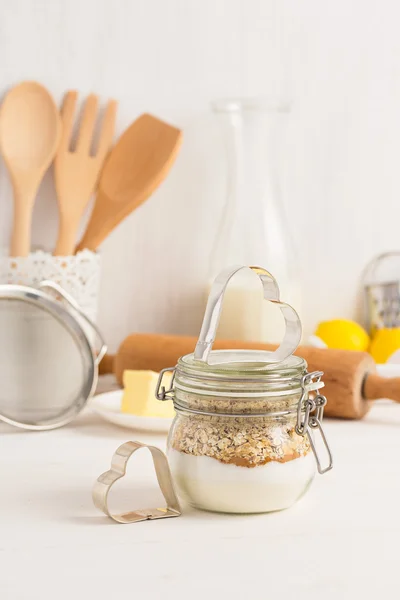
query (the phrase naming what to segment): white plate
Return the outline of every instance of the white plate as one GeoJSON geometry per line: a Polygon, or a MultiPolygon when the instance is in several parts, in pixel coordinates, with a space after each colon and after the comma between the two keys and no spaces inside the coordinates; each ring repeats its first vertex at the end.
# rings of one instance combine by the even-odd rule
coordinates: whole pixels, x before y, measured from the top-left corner
{"type": "Polygon", "coordinates": [[[93,397],[91,401],[90,406],[94,412],[104,419],[116,425],[138,431],[147,431],[167,433],[172,423],[173,419],[169,418],[145,417],[122,413],[120,409],[123,391],[123,389],[105,393],[93,397]]]}

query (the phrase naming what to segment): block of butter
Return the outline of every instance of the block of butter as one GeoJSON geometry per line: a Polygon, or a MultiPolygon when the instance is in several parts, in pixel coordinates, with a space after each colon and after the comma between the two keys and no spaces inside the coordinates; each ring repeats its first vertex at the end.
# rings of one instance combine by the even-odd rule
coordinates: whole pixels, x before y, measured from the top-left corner
{"type": "MultiPolygon", "coordinates": [[[[123,374],[124,393],[122,399],[121,410],[122,412],[144,417],[173,418],[175,414],[172,400],[160,401],[156,399],[155,394],[156,385],[158,380],[159,374],[153,371],[147,370],[125,370],[123,374]]],[[[168,390],[172,377],[172,373],[165,373],[163,380],[163,384],[168,390]]]]}

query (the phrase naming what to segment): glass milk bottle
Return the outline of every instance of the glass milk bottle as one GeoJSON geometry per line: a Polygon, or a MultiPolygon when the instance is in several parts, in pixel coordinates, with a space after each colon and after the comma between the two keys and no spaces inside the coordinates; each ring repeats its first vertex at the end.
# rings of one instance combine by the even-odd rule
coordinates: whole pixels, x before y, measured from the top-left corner
{"type": "MultiPolygon", "coordinates": [[[[281,297],[287,302],[301,309],[300,278],[295,262],[295,256],[279,196],[277,158],[277,144],[279,136],[279,128],[287,110],[286,106],[272,106],[263,100],[241,99],[214,102],[212,108],[221,126],[227,153],[227,198],[211,255],[207,293],[214,278],[226,265],[237,264],[268,265],[280,283],[281,297]]],[[[283,335],[284,325],[278,308],[264,302],[252,277],[245,271],[236,275],[227,291],[217,337],[273,343],[279,342],[283,335]]]]}

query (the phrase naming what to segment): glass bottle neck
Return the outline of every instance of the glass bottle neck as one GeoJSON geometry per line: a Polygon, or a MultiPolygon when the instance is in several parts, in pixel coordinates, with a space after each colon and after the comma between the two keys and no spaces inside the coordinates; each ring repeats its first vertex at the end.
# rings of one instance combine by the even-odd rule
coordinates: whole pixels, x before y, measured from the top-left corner
{"type": "Polygon", "coordinates": [[[260,107],[226,103],[226,110],[219,102],[213,109],[218,120],[223,138],[227,169],[226,186],[227,196],[212,256],[211,270],[216,272],[226,264],[267,264],[272,266],[287,256],[286,225],[280,201],[278,176],[279,170],[279,142],[282,120],[285,115],[279,110],[266,110],[260,107]],[[267,253],[268,263],[264,261],[267,253]]]}
{"type": "Polygon", "coordinates": [[[237,112],[216,112],[222,133],[226,153],[228,172],[228,201],[244,216],[250,211],[258,211],[265,200],[272,201],[278,194],[276,174],[277,170],[278,144],[282,115],[276,112],[254,111],[242,110],[237,112]]]}

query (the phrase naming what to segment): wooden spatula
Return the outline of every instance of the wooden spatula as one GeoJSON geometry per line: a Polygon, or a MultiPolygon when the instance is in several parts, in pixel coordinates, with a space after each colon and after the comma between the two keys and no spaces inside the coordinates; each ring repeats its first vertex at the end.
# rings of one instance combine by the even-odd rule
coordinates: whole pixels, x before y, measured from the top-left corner
{"type": "Polygon", "coordinates": [[[98,97],[92,94],[87,98],[80,121],[79,133],[75,151],[70,150],[71,141],[76,105],[78,95],[76,91],[70,91],[65,95],[61,113],[63,129],[60,145],[55,160],[55,184],[57,193],[60,216],[58,237],[54,255],[69,255],[73,253],[75,248],[77,232],[81,218],[95,189],[102,166],[111,146],[114,133],[117,102],[113,100],[109,101],[103,117],[100,131],[95,150],[91,152],[98,109],[98,97]]]}
{"type": "Polygon", "coordinates": [[[101,173],[95,205],[86,231],[76,250],[86,249],[95,250],[116,226],[151,195],[167,175],[173,163],[178,151],[182,136],[181,131],[148,114],[143,114],[125,131],[112,150],[101,173]]]}
{"type": "Polygon", "coordinates": [[[35,199],[39,185],[56,152],[60,137],[61,124],[57,107],[49,92],[43,86],[36,82],[28,81],[15,86],[6,96],[1,107],[0,120],[0,143],[3,156],[11,177],[14,194],[14,216],[11,243],[11,256],[28,256],[30,249],[32,213],[35,199]]]}

